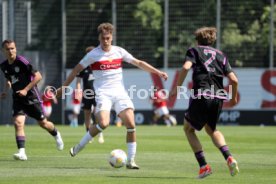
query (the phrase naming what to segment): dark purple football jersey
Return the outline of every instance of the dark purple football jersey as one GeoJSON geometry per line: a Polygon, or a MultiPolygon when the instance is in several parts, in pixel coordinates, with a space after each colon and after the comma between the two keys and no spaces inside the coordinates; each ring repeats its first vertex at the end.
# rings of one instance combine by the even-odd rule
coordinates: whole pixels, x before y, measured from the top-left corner
{"type": "Polygon", "coordinates": [[[32,89],[28,91],[27,95],[23,97],[19,96],[16,92],[23,89],[33,80],[34,74],[37,70],[33,68],[33,67],[27,59],[22,56],[16,56],[16,57],[15,61],[11,64],[8,63],[8,60],[3,61],[0,66],[4,74],[6,79],[11,82],[11,84],[13,91],[13,99],[16,100],[20,100],[21,103],[26,104],[31,104],[38,103],[42,100],[40,100],[40,96],[38,91],[37,86],[33,87],[32,89]]]}
{"type": "Polygon", "coordinates": [[[193,73],[192,77],[193,81],[193,87],[194,95],[200,95],[209,96],[214,95],[214,97],[225,98],[227,94],[215,93],[219,90],[221,90],[224,88],[223,83],[223,77],[228,75],[232,70],[227,58],[224,53],[212,47],[198,45],[200,46],[193,47],[188,50],[185,57],[185,62],[190,61],[194,64],[192,65],[193,73]],[[215,94],[209,94],[209,92],[203,94],[203,91],[210,91],[213,87],[215,94]]]}

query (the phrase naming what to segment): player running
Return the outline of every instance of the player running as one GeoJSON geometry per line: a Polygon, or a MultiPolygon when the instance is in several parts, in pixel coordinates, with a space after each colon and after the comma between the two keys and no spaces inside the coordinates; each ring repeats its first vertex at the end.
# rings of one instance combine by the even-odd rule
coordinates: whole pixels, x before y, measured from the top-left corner
{"type": "Polygon", "coordinates": [[[13,118],[15,129],[16,142],[18,149],[18,153],[14,154],[13,156],[15,160],[20,160],[24,161],[28,159],[25,151],[25,133],[24,128],[26,116],[27,115],[37,120],[40,126],[46,130],[55,138],[56,144],[58,150],[63,150],[64,145],[60,134],[55,127],[53,123],[47,120],[43,112],[40,96],[36,85],[42,78],[41,74],[31,65],[29,61],[22,56],[17,56],[17,52],[15,42],[11,40],[4,40],[2,43],[2,47],[4,54],[7,59],[0,64],[1,68],[7,80],[6,85],[3,92],[0,95],[1,100],[6,97],[9,88],[12,88],[13,92],[13,118]]]}
{"type": "MultiPolygon", "coordinates": [[[[195,31],[195,38],[197,42],[197,46],[191,48],[186,52],[186,56],[177,82],[177,86],[181,86],[183,83],[189,70],[193,67],[193,86],[192,90],[194,94],[190,97],[190,101],[187,113],[185,115],[184,130],[190,145],[194,153],[200,167],[198,178],[204,178],[212,173],[211,167],[207,163],[204,154],[202,146],[195,132],[196,130],[199,131],[204,127],[206,132],[211,138],[215,146],[220,150],[226,161],[232,176],[236,175],[239,171],[238,164],[230,152],[223,135],[216,127],[223,103],[223,100],[227,99],[226,92],[223,94],[223,77],[225,76],[229,79],[232,90],[232,94],[230,102],[233,105],[237,104],[237,96],[238,80],[231,67],[226,56],[220,51],[211,47],[216,40],[216,28],[212,27],[204,27],[195,31]],[[211,94],[213,90],[215,93],[211,94]]],[[[171,95],[175,95],[177,91],[176,87],[172,90],[171,95]]]]}

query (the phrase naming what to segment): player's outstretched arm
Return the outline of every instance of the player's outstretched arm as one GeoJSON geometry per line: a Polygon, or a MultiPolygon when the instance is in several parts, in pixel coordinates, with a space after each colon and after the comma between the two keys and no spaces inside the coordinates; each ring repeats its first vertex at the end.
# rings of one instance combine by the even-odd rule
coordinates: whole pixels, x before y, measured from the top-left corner
{"type": "Polygon", "coordinates": [[[177,84],[176,85],[171,91],[169,95],[171,96],[175,96],[177,93],[177,88],[178,86],[182,86],[183,83],[188,73],[188,72],[192,66],[192,62],[190,61],[186,61],[183,65],[180,71],[179,76],[177,80],[177,84]]]}
{"type": "Polygon", "coordinates": [[[188,72],[192,66],[192,62],[190,61],[186,61],[183,65],[178,78],[177,82],[177,86],[181,86],[186,78],[188,72]]]}
{"type": "Polygon", "coordinates": [[[57,94],[56,96],[59,97],[62,95],[62,87],[66,87],[70,85],[70,84],[74,79],[78,73],[82,71],[84,69],[82,65],[81,64],[77,64],[66,79],[63,83],[61,87],[59,89],[58,87],[57,94]]]}
{"type": "Polygon", "coordinates": [[[136,59],[132,61],[132,64],[136,66],[145,71],[156,74],[161,77],[165,80],[167,80],[168,76],[166,72],[161,71],[152,66],[144,61],[136,59]]]}

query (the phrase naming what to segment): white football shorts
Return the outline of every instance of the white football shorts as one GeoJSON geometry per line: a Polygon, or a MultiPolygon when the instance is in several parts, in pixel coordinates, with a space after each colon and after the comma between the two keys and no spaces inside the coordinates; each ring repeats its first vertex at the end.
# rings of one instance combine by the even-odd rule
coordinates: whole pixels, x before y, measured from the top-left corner
{"type": "Polygon", "coordinates": [[[164,115],[165,115],[169,114],[169,110],[168,110],[167,106],[163,106],[157,109],[154,110],[156,111],[154,111],[157,116],[160,117],[164,115]]]}
{"type": "Polygon", "coordinates": [[[115,113],[118,114],[122,111],[128,108],[130,108],[134,110],[134,106],[133,103],[130,98],[126,92],[121,92],[123,93],[116,93],[118,94],[113,93],[113,94],[102,93],[98,95],[97,93],[96,98],[96,106],[95,113],[97,113],[101,111],[111,111],[111,109],[113,109],[117,112],[115,113]]]}

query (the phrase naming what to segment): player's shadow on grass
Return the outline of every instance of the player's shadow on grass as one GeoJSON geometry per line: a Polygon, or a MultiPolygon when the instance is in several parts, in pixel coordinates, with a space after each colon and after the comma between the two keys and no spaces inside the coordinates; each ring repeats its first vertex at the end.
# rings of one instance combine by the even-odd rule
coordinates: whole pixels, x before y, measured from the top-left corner
{"type": "Polygon", "coordinates": [[[155,179],[153,178],[158,179],[173,179],[171,180],[180,179],[189,179],[189,177],[179,177],[171,176],[173,177],[163,176],[165,177],[157,176],[108,176],[106,177],[117,178],[137,178],[135,179],[142,178],[150,178],[155,179]]]}

